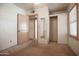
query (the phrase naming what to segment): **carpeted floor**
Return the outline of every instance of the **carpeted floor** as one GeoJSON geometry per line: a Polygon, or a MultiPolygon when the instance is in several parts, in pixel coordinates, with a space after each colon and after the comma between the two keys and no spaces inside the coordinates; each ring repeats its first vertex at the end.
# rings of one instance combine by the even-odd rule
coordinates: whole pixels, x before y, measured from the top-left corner
{"type": "Polygon", "coordinates": [[[48,45],[42,45],[32,44],[32,45],[21,50],[15,53],[14,53],[10,55],[17,56],[74,56],[75,55],[71,49],[66,45],[62,44],[51,43],[48,45]]]}

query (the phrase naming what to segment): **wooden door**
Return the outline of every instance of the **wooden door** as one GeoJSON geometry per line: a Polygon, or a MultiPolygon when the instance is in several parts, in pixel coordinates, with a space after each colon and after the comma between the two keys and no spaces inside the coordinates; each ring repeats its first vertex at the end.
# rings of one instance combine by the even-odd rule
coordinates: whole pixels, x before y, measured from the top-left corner
{"type": "Polygon", "coordinates": [[[50,20],[50,41],[55,42],[57,42],[57,17],[51,17],[50,20]]]}
{"type": "Polygon", "coordinates": [[[26,15],[22,15],[18,14],[17,21],[17,43],[20,44],[24,43],[24,42],[28,41],[28,17],[26,15]]]}

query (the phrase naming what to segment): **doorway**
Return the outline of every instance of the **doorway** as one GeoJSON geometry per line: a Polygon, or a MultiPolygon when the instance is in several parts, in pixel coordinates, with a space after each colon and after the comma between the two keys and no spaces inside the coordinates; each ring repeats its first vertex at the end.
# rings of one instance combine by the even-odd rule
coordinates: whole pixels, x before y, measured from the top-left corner
{"type": "Polygon", "coordinates": [[[57,43],[57,16],[52,16],[54,17],[50,17],[50,25],[49,38],[49,42],[53,42],[57,43]]]}
{"type": "Polygon", "coordinates": [[[33,41],[34,44],[38,42],[38,41],[37,38],[38,40],[37,33],[38,35],[37,28],[37,15],[30,15],[29,18],[29,39],[33,41]]]}
{"type": "Polygon", "coordinates": [[[29,38],[30,40],[34,40],[35,36],[34,34],[35,30],[34,31],[35,27],[34,29],[35,25],[35,23],[34,25],[35,21],[34,16],[29,16],[29,38]]]}

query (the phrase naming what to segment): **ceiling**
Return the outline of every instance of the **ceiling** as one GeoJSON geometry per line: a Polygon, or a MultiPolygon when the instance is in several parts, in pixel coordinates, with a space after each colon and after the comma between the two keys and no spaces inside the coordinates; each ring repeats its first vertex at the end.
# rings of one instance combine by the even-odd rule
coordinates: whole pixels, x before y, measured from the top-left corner
{"type": "MultiPolygon", "coordinates": [[[[67,9],[69,5],[68,3],[46,3],[44,4],[48,4],[47,5],[49,9],[49,11],[60,11],[67,10],[67,9]]],[[[34,3],[14,3],[15,5],[19,7],[24,9],[25,10],[33,10],[34,8],[34,3]]],[[[39,5],[40,5],[40,4],[39,3],[39,5]]]]}
{"type": "Polygon", "coordinates": [[[62,11],[67,10],[67,9],[69,5],[68,3],[48,3],[49,10],[52,11],[62,11]]]}
{"type": "Polygon", "coordinates": [[[33,9],[34,7],[33,8],[33,3],[14,3],[15,5],[25,10],[33,9]]]}

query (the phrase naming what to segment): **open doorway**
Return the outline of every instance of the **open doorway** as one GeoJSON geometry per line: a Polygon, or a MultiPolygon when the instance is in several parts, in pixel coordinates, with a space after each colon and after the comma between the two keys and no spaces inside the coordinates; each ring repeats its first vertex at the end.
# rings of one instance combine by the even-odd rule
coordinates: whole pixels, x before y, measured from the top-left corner
{"type": "Polygon", "coordinates": [[[37,15],[30,15],[29,18],[29,39],[31,39],[32,40],[34,44],[38,42],[37,39],[37,15]]]}
{"type": "Polygon", "coordinates": [[[54,17],[50,17],[50,24],[49,37],[49,42],[53,42],[57,43],[57,16],[52,16],[54,17]]]}
{"type": "Polygon", "coordinates": [[[34,16],[29,16],[29,38],[30,40],[34,40],[35,38],[35,34],[34,36],[35,29],[34,31],[35,27],[34,29],[35,25],[35,23],[34,25],[35,21],[34,16]]]}

